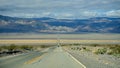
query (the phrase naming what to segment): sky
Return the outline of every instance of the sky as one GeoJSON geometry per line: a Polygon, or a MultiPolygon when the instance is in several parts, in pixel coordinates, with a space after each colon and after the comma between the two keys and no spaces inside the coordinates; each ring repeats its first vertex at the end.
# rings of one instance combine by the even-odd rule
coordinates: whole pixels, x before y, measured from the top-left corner
{"type": "Polygon", "coordinates": [[[44,17],[48,17],[62,19],[77,19],[75,18],[80,19],[84,18],[101,17],[120,17],[120,0],[0,0],[0,15],[10,16],[15,17],[32,18],[44,17]]]}

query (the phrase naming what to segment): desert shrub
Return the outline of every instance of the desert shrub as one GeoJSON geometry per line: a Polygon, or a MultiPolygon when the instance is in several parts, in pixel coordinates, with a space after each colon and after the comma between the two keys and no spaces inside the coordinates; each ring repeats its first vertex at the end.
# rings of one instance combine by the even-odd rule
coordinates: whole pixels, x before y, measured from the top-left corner
{"type": "Polygon", "coordinates": [[[109,49],[107,52],[108,55],[112,55],[113,53],[113,51],[109,49]]]}
{"type": "Polygon", "coordinates": [[[85,51],[92,51],[90,49],[86,48],[85,51]]]}
{"type": "Polygon", "coordinates": [[[7,47],[8,46],[0,46],[0,52],[5,51],[3,50],[8,50],[7,47]]]}
{"type": "Polygon", "coordinates": [[[4,47],[9,51],[13,51],[13,50],[17,49],[17,46],[14,44],[12,44],[9,46],[4,47]]]}
{"type": "Polygon", "coordinates": [[[32,50],[33,48],[33,47],[28,45],[24,45],[20,47],[22,50],[32,50]]]}
{"type": "Polygon", "coordinates": [[[75,43],[72,45],[77,45],[75,46],[81,45],[79,43],[75,43]]]}
{"type": "Polygon", "coordinates": [[[120,58],[120,54],[113,54],[113,56],[116,56],[114,57],[120,58]]]}
{"type": "Polygon", "coordinates": [[[2,51],[2,48],[0,46],[0,51],[2,51]]]}
{"type": "Polygon", "coordinates": [[[91,44],[90,46],[97,47],[95,46],[99,46],[99,44],[91,44]]]}
{"type": "Polygon", "coordinates": [[[119,57],[120,57],[120,45],[113,45],[115,46],[111,46],[108,48],[112,51],[108,52],[109,55],[113,55],[119,57]]]}
{"type": "Polygon", "coordinates": [[[62,44],[61,46],[68,46],[66,44],[62,44]]]}
{"type": "Polygon", "coordinates": [[[76,49],[72,47],[71,49],[74,50],[76,49]]]}
{"type": "Polygon", "coordinates": [[[1,46],[1,49],[7,49],[8,46],[1,46]]]}
{"type": "Polygon", "coordinates": [[[44,45],[39,46],[42,48],[46,48],[51,46],[44,45]]]}
{"type": "Polygon", "coordinates": [[[104,54],[108,51],[107,50],[106,48],[100,48],[102,49],[98,49],[95,53],[96,54],[104,54]]]}
{"type": "Polygon", "coordinates": [[[120,54],[120,46],[118,45],[116,45],[109,48],[111,49],[113,53],[118,54],[120,54]]]}
{"type": "Polygon", "coordinates": [[[81,48],[79,47],[73,47],[70,49],[75,50],[81,50],[81,48]]]}
{"type": "Polygon", "coordinates": [[[92,51],[90,49],[86,47],[83,47],[81,48],[85,51],[92,51]]]}
{"type": "Polygon", "coordinates": [[[82,47],[83,50],[87,49],[85,48],[87,47],[82,47]]]}

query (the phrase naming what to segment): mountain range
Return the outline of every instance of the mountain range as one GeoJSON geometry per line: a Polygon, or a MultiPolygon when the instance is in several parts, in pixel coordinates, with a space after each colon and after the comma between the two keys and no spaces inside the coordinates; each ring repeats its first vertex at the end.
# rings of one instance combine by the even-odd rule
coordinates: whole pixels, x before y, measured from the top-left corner
{"type": "Polygon", "coordinates": [[[27,33],[31,32],[40,33],[57,33],[55,32],[64,33],[76,33],[89,32],[93,33],[91,32],[98,33],[120,33],[120,18],[115,18],[101,17],[97,17],[86,19],[58,19],[46,17],[36,18],[24,18],[12,17],[0,15],[0,33],[27,33]]]}

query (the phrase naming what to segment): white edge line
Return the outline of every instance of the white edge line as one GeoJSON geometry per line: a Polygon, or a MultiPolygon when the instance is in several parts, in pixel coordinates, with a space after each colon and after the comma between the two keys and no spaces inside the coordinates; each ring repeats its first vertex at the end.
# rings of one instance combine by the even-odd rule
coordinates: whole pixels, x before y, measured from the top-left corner
{"type": "Polygon", "coordinates": [[[87,67],[84,65],[75,58],[73,56],[67,52],[65,52],[69,55],[70,55],[70,57],[81,65],[85,68],[87,67]]]}

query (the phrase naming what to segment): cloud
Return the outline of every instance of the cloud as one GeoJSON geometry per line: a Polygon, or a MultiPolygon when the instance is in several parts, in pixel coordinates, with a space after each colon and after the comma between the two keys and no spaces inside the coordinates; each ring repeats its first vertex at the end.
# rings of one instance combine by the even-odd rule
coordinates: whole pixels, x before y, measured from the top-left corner
{"type": "Polygon", "coordinates": [[[91,11],[84,11],[83,14],[83,16],[88,17],[93,17],[97,16],[97,12],[91,11]]]}
{"type": "Polygon", "coordinates": [[[54,14],[53,12],[54,17],[57,18],[72,18],[74,15],[71,13],[56,13],[54,14]]]}
{"type": "Polygon", "coordinates": [[[110,11],[113,10],[120,10],[119,3],[120,5],[120,0],[91,0],[93,1],[87,0],[65,0],[67,1],[63,0],[28,0],[30,1],[26,0],[11,0],[13,1],[7,0],[0,0],[0,14],[3,15],[14,16],[14,15],[18,17],[22,16],[23,17],[40,17],[45,16],[59,18],[86,18],[98,16],[106,16],[105,12],[109,12],[107,14],[107,16],[117,16],[117,14],[115,15],[116,12],[110,11]],[[112,14],[114,13],[114,15],[112,15],[108,14],[110,13],[112,12],[112,14]]]}
{"type": "Polygon", "coordinates": [[[120,10],[114,10],[106,12],[106,16],[111,17],[120,17],[120,10]]]}

